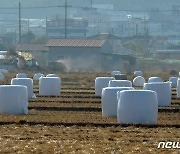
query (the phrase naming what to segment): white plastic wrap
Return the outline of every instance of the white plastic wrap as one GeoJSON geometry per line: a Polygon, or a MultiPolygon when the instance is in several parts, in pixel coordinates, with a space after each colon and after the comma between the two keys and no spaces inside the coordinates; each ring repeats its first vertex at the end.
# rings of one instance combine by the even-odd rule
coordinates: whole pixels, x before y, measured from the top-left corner
{"type": "Polygon", "coordinates": [[[41,77],[39,80],[39,94],[42,96],[58,96],[60,95],[61,83],[61,79],[58,77],[41,77]]]}
{"type": "Polygon", "coordinates": [[[29,99],[33,98],[37,98],[36,97],[33,91],[33,80],[30,78],[13,78],[11,81],[11,85],[23,85],[27,87],[28,93],[28,97],[29,99]]]}
{"type": "Polygon", "coordinates": [[[33,76],[33,80],[39,80],[40,77],[44,77],[44,74],[38,73],[33,76]]]}
{"type": "Polygon", "coordinates": [[[5,114],[28,114],[28,96],[27,87],[25,86],[21,86],[15,85],[17,86],[11,85],[2,85],[4,86],[0,86],[0,113],[5,114]]]}
{"type": "Polygon", "coordinates": [[[0,69],[0,73],[7,74],[8,72],[8,70],[4,69],[0,69]]]}
{"type": "Polygon", "coordinates": [[[131,90],[135,88],[129,87],[105,87],[107,88],[103,88],[102,91],[102,96],[101,100],[102,106],[102,114],[104,117],[117,116],[117,101],[118,103],[117,96],[117,92],[124,90],[131,90]]]}
{"type": "Polygon", "coordinates": [[[125,90],[120,92],[120,97],[118,101],[117,112],[117,117],[118,123],[125,124],[157,124],[158,106],[157,97],[156,92],[147,90],[125,90]]]}
{"type": "Polygon", "coordinates": [[[144,85],[144,89],[147,90],[151,90],[156,92],[157,94],[158,102],[158,106],[170,106],[171,102],[171,86],[170,82],[158,82],[154,83],[145,83],[144,85]]]}
{"type": "Polygon", "coordinates": [[[170,76],[169,81],[171,84],[172,88],[176,88],[177,87],[177,83],[178,77],[171,77],[170,76]]]}
{"type": "Polygon", "coordinates": [[[108,85],[108,84],[110,80],[115,80],[115,78],[113,77],[97,77],[95,80],[95,95],[100,96],[101,96],[102,92],[102,89],[109,86],[108,85]]]}
{"type": "Polygon", "coordinates": [[[138,76],[134,78],[133,81],[133,85],[137,87],[143,87],[145,82],[145,80],[142,76],[138,76]]]}
{"type": "Polygon", "coordinates": [[[49,74],[45,77],[59,77],[55,74],[49,74]]]}
{"type": "Polygon", "coordinates": [[[0,73],[0,80],[4,80],[4,74],[2,73],[0,73]]]}
{"type": "Polygon", "coordinates": [[[134,75],[137,76],[142,76],[142,71],[134,71],[134,75]]]}
{"type": "Polygon", "coordinates": [[[159,82],[163,82],[163,80],[159,77],[151,77],[148,79],[148,83],[159,82]]]}
{"type": "Polygon", "coordinates": [[[112,73],[110,74],[115,75],[120,75],[122,73],[119,71],[112,71],[112,73]]]}
{"type": "Polygon", "coordinates": [[[132,87],[132,82],[128,80],[111,80],[110,82],[109,80],[108,86],[111,87],[132,87]]]}
{"type": "Polygon", "coordinates": [[[18,73],[16,76],[16,78],[27,78],[27,75],[24,73],[18,73]]]}
{"type": "Polygon", "coordinates": [[[180,98],[180,78],[178,78],[177,83],[177,98],[180,98]]]}

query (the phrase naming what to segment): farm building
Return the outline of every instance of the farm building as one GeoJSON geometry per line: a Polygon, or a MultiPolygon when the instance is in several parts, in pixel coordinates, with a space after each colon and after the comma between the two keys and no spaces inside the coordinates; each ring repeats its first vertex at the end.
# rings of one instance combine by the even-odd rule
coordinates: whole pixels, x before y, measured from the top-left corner
{"type": "Polygon", "coordinates": [[[37,61],[39,66],[43,68],[48,67],[48,48],[44,45],[46,44],[20,44],[16,49],[17,51],[22,52],[28,53],[32,55],[32,57],[34,57],[37,61]]]}
{"type": "Polygon", "coordinates": [[[101,67],[101,53],[104,52],[112,52],[112,49],[109,43],[108,44],[105,40],[101,40],[87,39],[89,40],[83,39],[53,39],[49,40],[46,46],[50,47],[49,48],[49,63],[58,62],[59,62],[63,63],[66,67],[67,69],[78,70],[89,70],[100,69],[101,67]]]}
{"type": "MultiPolygon", "coordinates": [[[[49,63],[58,62],[62,63],[65,65],[67,69],[72,70],[99,70],[103,69],[104,63],[110,63],[107,61],[103,61],[102,57],[103,54],[107,53],[111,54],[112,52],[112,46],[106,40],[88,39],[50,39],[46,45],[48,48],[49,46],[49,63]]],[[[117,58],[116,64],[117,63],[119,63],[119,67],[122,63],[122,62],[121,58],[117,58]]],[[[113,65],[114,59],[111,59],[111,63],[109,64],[113,65]]]]}

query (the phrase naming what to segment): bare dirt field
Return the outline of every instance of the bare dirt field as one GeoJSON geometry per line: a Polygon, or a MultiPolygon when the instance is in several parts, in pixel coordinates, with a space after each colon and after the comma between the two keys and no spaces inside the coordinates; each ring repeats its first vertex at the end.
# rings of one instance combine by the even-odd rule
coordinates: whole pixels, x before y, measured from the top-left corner
{"type": "MultiPolygon", "coordinates": [[[[180,149],[158,149],[157,146],[159,141],[165,141],[180,142],[180,99],[176,99],[176,90],[173,88],[172,95],[172,104],[168,107],[159,107],[158,118],[158,125],[123,125],[117,124],[117,119],[114,117],[106,118],[102,117],[101,108],[101,97],[95,96],[94,85],[94,81],[97,76],[110,76],[110,73],[56,73],[60,76],[62,81],[61,94],[59,97],[43,97],[38,95],[38,82],[34,81],[34,91],[37,97],[38,98],[29,100],[29,115],[10,115],[0,114],[0,153],[78,153],[134,153],[180,153],[180,149]]],[[[10,84],[11,78],[15,77],[15,73],[9,73],[6,77],[5,81],[1,81],[0,84],[10,84]]],[[[170,77],[166,74],[155,74],[166,80],[170,77]]],[[[32,77],[35,72],[26,72],[28,77],[32,77]]],[[[152,74],[146,74],[145,76],[146,80],[152,74]]],[[[128,76],[131,81],[134,76],[128,76]]]]}

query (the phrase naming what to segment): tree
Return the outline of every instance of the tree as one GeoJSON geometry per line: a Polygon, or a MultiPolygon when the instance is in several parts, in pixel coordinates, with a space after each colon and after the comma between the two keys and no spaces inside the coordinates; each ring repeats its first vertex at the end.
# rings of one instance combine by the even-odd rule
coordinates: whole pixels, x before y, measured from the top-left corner
{"type": "Polygon", "coordinates": [[[28,31],[27,33],[22,35],[22,43],[31,43],[34,38],[35,38],[35,35],[31,32],[33,31],[28,31]]]}
{"type": "Polygon", "coordinates": [[[47,40],[46,36],[38,36],[34,38],[31,42],[32,43],[38,44],[42,44],[47,42],[47,40]]]}

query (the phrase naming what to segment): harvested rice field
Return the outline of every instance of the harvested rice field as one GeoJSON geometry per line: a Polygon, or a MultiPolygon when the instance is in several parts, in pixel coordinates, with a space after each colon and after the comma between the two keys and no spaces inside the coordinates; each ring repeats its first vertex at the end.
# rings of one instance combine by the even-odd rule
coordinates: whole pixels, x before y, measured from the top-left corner
{"type": "MultiPolygon", "coordinates": [[[[86,154],[97,153],[163,153],[180,153],[180,149],[169,149],[157,148],[159,142],[164,141],[180,142],[180,99],[176,99],[176,89],[172,89],[172,102],[170,107],[159,107],[158,114],[158,125],[123,125],[117,124],[117,117],[112,117],[108,118],[102,117],[101,106],[101,99],[99,96],[95,96],[94,83],[95,78],[99,76],[110,76],[110,73],[61,73],[53,72],[61,77],[62,84],[61,87],[61,95],[57,97],[49,97],[39,96],[38,82],[34,81],[34,92],[37,98],[29,100],[29,115],[12,115],[0,114],[0,153],[70,153],[82,153],[86,154]]],[[[11,79],[17,74],[12,72],[7,75],[5,80],[0,82],[2,84],[10,84],[11,79]]],[[[164,81],[168,80],[169,76],[168,74],[154,74],[157,76],[162,77],[164,81]]],[[[28,77],[32,77],[36,72],[26,72],[28,77]]],[[[145,74],[146,81],[153,74],[145,74]]],[[[133,77],[132,75],[127,78],[132,81],[133,77]]]]}

